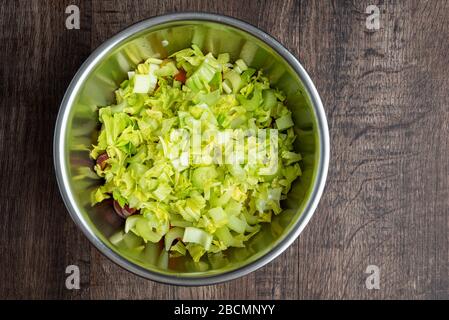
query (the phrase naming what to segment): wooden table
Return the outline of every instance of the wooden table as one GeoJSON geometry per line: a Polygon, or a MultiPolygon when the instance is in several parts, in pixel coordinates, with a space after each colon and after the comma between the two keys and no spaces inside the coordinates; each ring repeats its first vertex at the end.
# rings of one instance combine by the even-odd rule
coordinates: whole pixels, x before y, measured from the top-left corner
{"type": "Polygon", "coordinates": [[[247,1],[237,0],[215,1],[159,1],[5,0],[0,5],[0,51],[1,71],[0,156],[1,201],[0,228],[0,298],[60,298],[229,299],[388,298],[449,298],[449,79],[449,3],[445,1],[247,1]],[[70,219],[57,189],[52,162],[52,136],[59,103],[73,75],[92,50],[115,33],[139,20],[167,12],[180,12],[185,10],[221,13],[242,19],[270,33],[296,55],[311,75],[323,99],[331,133],[331,160],[326,190],[314,217],[296,242],[275,261],[243,278],[218,285],[194,288],[170,286],[144,280],[118,267],[93,248],[70,219]],[[65,288],[65,267],[71,264],[79,265],[81,272],[81,289],[70,291],[65,288]],[[80,6],[81,30],[67,30],[65,8],[71,4],[80,6]],[[365,10],[369,4],[377,4],[380,9],[380,30],[367,29],[365,10]],[[365,285],[367,265],[380,267],[380,290],[368,290],[365,285]]]}

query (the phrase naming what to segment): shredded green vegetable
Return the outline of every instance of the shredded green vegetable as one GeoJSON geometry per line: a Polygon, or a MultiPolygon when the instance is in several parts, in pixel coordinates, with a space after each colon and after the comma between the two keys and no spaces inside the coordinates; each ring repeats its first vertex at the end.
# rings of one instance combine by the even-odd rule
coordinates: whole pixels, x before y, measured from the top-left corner
{"type": "Polygon", "coordinates": [[[260,230],[262,223],[270,223],[272,215],[282,213],[281,202],[285,198],[293,182],[301,173],[300,165],[301,155],[293,150],[295,136],[291,114],[284,103],[285,98],[281,92],[270,87],[269,81],[261,72],[251,68],[241,59],[231,63],[229,54],[221,54],[215,58],[211,53],[205,54],[195,46],[177,52],[163,60],[151,58],[136,67],[115,93],[117,104],[99,108],[100,130],[97,143],[91,151],[91,157],[96,160],[95,171],[105,182],[92,193],[92,206],[111,197],[118,206],[120,215],[126,218],[124,230],[110,239],[115,244],[127,240],[128,247],[143,251],[145,244],[162,242],[165,249],[155,263],[166,266],[169,258],[188,255],[197,263],[206,252],[224,255],[228,247],[244,247],[246,242],[260,230]],[[276,143],[275,154],[268,146],[276,143]]]}

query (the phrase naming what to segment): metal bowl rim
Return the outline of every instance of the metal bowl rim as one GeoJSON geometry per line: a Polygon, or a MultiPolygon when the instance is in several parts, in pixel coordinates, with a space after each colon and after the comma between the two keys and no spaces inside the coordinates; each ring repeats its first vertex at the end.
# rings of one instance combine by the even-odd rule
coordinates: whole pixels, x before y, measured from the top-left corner
{"type": "Polygon", "coordinates": [[[244,276],[260,268],[273,260],[289,247],[297,238],[311,218],[319,202],[324,188],[328,170],[330,149],[328,124],[321,99],[310,77],[296,58],[282,45],[272,37],[263,31],[243,21],[228,16],[199,12],[186,12],[162,15],[143,20],[130,26],[104,42],[92,53],[81,66],[70,83],[61,103],[56,122],[54,136],[53,148],[54,164],[58,186],[65,204],[71,217],[84,234],[97,249],[115,263],[139,276],[162,283],[178,285],[209,285],[231,280],[244,276]],[[262,41],[276,51],[282,58],[286,60],[302,81],[312,103],[318,125],[318,135],[320,146],[320,155],[317,172],[312,191],[302,214],[288,233],[268,252],[254,261],[234,270],[204,277],[181,277],[159,273],[144,268],[128,260],[107,247],[95,234],[83,219],[82,215],[70,190],[67,172],[65,154],[65,142],[67,122],[71,106],[84,80],[101,59],[120,43],[138,32],[169,22],[198,21],[205,21],[227,25],[248,33],[262,41]]]}

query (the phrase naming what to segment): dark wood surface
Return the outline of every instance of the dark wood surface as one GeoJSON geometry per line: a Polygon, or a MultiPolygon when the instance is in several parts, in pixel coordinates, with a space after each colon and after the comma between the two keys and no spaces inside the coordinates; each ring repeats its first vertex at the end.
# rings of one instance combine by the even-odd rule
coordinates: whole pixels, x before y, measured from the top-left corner
{"type": "Polygon", "coordinates": [[[0,298],[60,298],[231,299],[387,298],[449,298],[449,41],[449,2],[441,0],[415,1],[247,1],[237,0],[215,1],[160,1],[2,0],[0,6],[0,106],[0,202],[0,298]],[[270,33],[296,55],[311,75],[323,99],[331,133],[331,159],[327,187],[314,217],[296,242],[275,261],[243,278],[218,285],[192,288],[170,286],[144,280],[116,266],[92,247],[70,219],[59,194],[53,172],[52,153],[52,137],[57,111],[66,87],[77,69],[92,50],[112,35],[136,21],[163,13],[186,10],[221,13],[242,19],[270,33]],[[81,290],[68,291],[65,287],[65,267],[71,264],[79,265],[81,272],[81,290]],[[365,8],[373,2],[381,8],[380,31],[369,31],[365,25],[365,8]],[[77,3],[81,12],[81,30],[65,29],[65,7],[77,3]],[[380,290],[367,290],[365,286],[367,265],[377,265],[380,269],[380,290]]]}

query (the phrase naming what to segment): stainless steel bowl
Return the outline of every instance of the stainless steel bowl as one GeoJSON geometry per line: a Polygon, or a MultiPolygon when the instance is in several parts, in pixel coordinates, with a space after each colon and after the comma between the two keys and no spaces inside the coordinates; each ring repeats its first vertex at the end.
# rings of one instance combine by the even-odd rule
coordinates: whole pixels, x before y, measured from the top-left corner
{"type": "Polygon", "coordinates": [[[244,22],[225,16],[201,13],[177,13],[148,19],[131,26],[108,40],[93,52],[80,68],[70,84],[61,104],[54,135],[54,158],[57,180],[63,199],[72,218],[87,237],[100,251],[117,264],[128,270],[146,278],[166,283],[184,285],[206,285],[229,280],[245,275],[265,265],[284,251],[298,236],[311,218],[323,191],[327,174],[329,157],[329,136],[326,116],[318,93],[306,72],[294,56],[273,38],[262,31],[244,22]],[[126,77],[126,73],[149,56],[165,57],[175,51],[197,44],[202,50],[215,53],[229,52],[233,59],[242,58],[251,66],[263,70],[273,85],[286,93],[288,107],[292,110],[298,139],[296,147],[303,155],[302,167],[303,175],[295,183],[284,204],[286,209],[269,224],[243,248],[229,249],[226,254],[228,261],[224,266],[215,266],[206,263],[199,265],[186,260],[168,268],[161,268],[153,261],[148,260],[144,254],[137,255],[118,249],[107,239],[122,226],[108,204],[90,207],[90,193],[99,183],[92,170],[93,162],[89,158],[89,148],[94,143],[98,127],[97,116],[97,106],[109,105],[114,99],[113,92],[126,77]]]}

